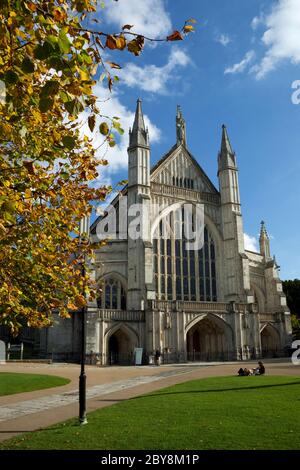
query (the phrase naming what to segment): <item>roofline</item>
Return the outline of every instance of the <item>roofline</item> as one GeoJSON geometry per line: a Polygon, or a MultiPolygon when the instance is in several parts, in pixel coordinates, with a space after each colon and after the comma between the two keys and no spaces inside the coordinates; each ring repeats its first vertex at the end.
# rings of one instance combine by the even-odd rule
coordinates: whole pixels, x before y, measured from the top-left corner
{"type": "Polygon", "coordinates": [[[199,170],[206,180],[208,184],[213,190],[217,194],[219,194],[219,192],[215,186],[202,168],[198,162],[188,149],[188,148],[184,146],[181,144],[179,145],[175,144],[157,163],[153,166],[150,172],[151,175],[172,155],[175,150],[181,147],[186,151],[191,159],[195,165],[199,170]]]}
{"type": "Polygon", "coordinates": [[[256,252],[246,249],[244,250],[250,253],[262,256],[264,256],[260,253],[256,252]]]}
{"type": "MultiPolygon", "coordinates": [[[[126,184],[119,192],[115,197],[109,204],[114,206],[118,201],[121,192],[123,195],[123,193],[126,194],[128,186],[128,184],[126,184]]],[[[101,216],[98,216],[90,227],[90,233],[95,228],[98,223],[103,217],[103,215],[99,215],[101,216]]]]}

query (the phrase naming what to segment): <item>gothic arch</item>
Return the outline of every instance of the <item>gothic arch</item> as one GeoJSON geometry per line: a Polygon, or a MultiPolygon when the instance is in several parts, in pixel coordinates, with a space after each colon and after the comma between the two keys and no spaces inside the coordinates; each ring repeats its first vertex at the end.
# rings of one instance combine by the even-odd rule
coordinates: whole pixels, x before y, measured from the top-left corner
{"type": "Polygon", "coordinates": [[[232,357],[234,346],[234,337],[232,329],[223,319],[216,315],[212,314],[204,314],[198,316],[188,323],[185,329],[186,339],[187,359],[194,361],[228,360],[232,357]]]}
{"type": "Polygon", "coordinates": [[[115,271],[109,271],[111,272],[107,272],[104,274],[99,275],[96,282],[98,283],[102,280],[109,279],[107,278],[112,278],[120,281],[123,286],[126,290],[127,292],[127,278],[121,274],[115,271]]]}
{"type": "Polygon", "coordinates": [[[176,203],[169,206],[165,207],[162,212],[157,215],[152,225],[151,230],[151,241],[153,241],[153,238],[156,230],[158,229],[160,221],[162,220],[171,213],[178,209],[180,209],[185,203],[186,205],[186,201],[181,201],[176,203]]]}
{"type": "Polygon", "coordinates": [[[137,332],[130,327],[124,323],[119,323],[112,327],[105,333],[104,337],[107,363],[111,365],[115,364],[128,365],[132,364],[134,348],[138,346],[139,342],[139,338],[137,332]]]}
{"type": "MultiPolygon", "coordinates": [[[[163,210],[155,219],[152,225],[151,230],[151,240],[153,240],[153,236],[155,232],[159,225],[160,221],[172,212],[180,208],[185,204],[189,204],[195,207],[195,203],[188,201],[180,201],[173,204],[163,209],[163,210]]],[[[212,236],[214,240],[217,252],[219,258],[221,254],[222,238],[220,231],[216,226],[214,222],[211,217],[204,213],[204,222],[212,236]]]]}
{"type": "Polygon", "coordinates": [[[264,324],[260,330],[261,343],[262,357],[275,357],[280,354],[281,344],[280,337],[280,333],[275,326],[268,322],[268,323],[264,324]]]}
{"type": "Polygon", "coordinates": [[[185,327],[185,334],[187,334],[191,328],[201,321],[206,318],[209,320],[214,322],[220,326],[221,328],[228,329],[228,333],[230,331],[231,336],[233,341],[234,335],[231,325],[228,324],[224,319],[217,315],[212,313],[203,313],[205,314],[200,314],[188,322],[188,323],[185,327]]]}
{"type": "Polygon", "coordinates": [[[97,299],[97,304],[98,308],[107,309],[111,309],[126,310],[127,304],[127,281],[123,276],[116,272],[110,272],[106,273],[97,279],[98,290],[99,292],[97,299]],[[102,283],[102,290],[100,288],[102,283]]]}
{"type": "Polygon", "coordinates": [[[133,328],[129,326],[125,323],[123,322],[121,322],[117,324],[108,329],[105,333],[104,338],[106,342],[108,338],[116,332],[121,329],[122,330],[134,341],[136,341],[137,345],[139,342],[139,338],[138,334],[133,328]]]}

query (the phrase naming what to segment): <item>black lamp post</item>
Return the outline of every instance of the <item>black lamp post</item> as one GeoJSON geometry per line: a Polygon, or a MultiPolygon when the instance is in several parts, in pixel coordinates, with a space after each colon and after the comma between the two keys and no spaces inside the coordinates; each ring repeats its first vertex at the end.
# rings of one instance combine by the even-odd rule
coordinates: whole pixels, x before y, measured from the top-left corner
{"type": "MultiPolygon", "coordinates": [[[[86,352],[86,315],[87,309],[85,305],[81,311],[81,370],[79,378],[79,421],[80,425],[87,424],[86,409],[86,376],[85,372],[86,352]]],[[[85,217],[80,224],[80,234],[81,242],[85,236],[88,240],[89,234],[89,217],[85,217]]],[[[85,261],[83,258],[82,265],[82,277],[84,278],[86,273],[85,268],[85,261]]]]}
{"type": "MultiPolygon", "coordinates": [[[[79,419],[80,425],[87,424],[86,409],[86,376],[85,372],[86,352],[86,307],[84,306],[81,312],[81,370],[79,378],[79,419]]],[[[83,263],[83,275],[85,275],[85,268],[83,263]]]]}

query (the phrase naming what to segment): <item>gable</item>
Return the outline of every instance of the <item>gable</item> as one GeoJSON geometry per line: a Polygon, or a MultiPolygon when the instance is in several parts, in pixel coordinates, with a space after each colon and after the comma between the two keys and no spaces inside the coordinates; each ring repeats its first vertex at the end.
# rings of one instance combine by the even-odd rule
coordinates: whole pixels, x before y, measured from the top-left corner
{"type": "Polygon", "coordinates": [[[185,147],[181,145],[172,147],[170,151],[151,169],[151,182],[152,182],[174,186],[185,187],[203,192],[218,194],[218,191],[195,159],[185,147]]]}

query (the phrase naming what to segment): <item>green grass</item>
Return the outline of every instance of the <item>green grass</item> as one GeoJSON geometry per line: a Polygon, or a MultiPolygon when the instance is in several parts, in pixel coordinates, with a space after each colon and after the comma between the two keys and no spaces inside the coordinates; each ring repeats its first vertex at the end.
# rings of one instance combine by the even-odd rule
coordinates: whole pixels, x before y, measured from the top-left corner
{"type": "Polygon", "coordinates": [[[49,388],[56,387],[68,384],[71,380],[64,378],[55,376],[45,375],[32,374],[20,373],[14,373],[0,372],[0,396],[15,394],[20,393],[27,392],[49,388]]]}
{"type": "Polygon", "coordinates": [[[88,424],[82,427],[78,426],[75,419],[59,424],[47,429],[17,437],[0,445],[0,449],[146,449],[150,450],[185,449],[300,449],[300,381],[299,377],[251,376],[249,377],[227,377],[203,379],[178,385],[144,396],[121,402],[115,405],[88,414],[88,424]]]}

